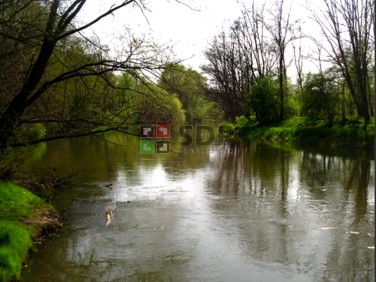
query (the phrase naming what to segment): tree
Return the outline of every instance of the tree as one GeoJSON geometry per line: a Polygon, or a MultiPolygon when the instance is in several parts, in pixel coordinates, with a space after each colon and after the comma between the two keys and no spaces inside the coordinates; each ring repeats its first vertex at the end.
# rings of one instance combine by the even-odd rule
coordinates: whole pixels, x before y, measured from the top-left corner
{"type": "Polygon", "coordinates": [[[292,44],[294,55],[294,62],[297,74],[297,84],[299,93],[303,92],[302,91],[303,85],[303,66],[304,60],[303,62],[302,45],[302,40],[303,36],[301,26],[299,25],[297,32],[295,36],[298,42],[297,43],[299,44],[296,44],[295,40],[292,44]]]}
{"type": "MultiPolygon", "coordinates": [[[[2,2],[0,6],[1,17],[0,22],[0,40],[8,46],[14,46],[10,50],[9,56],[15,61],[21,62],[19,71],[13,70],[20,77],[2,89],[1,97],[6,97],[5,102],[1,102],[0,123],[0,147],[10,146],[15,133],[23,124],[22,117],[33,110],[33,106],[40,102],[42,97],[55,96],[52,90],[59,85],[75,80],[81,82],[83,87],[88,86],[87,79],[91,77],[98,77],[112,87],[111,74],[115,71],[125,71],[138,77],[136,70],[144,69],[155,70],[163,67],[159,56],[152,52],[151,45],[145,45],[145,41],[130,39],[129,50],[119,58],[112,58],[105,54],[100,44],[83,37],[83,42],[86,52],[85,60],[80,60],[76,64],[72,61],[68,64],[64,64],[64,46],[73,46],[74,42],[85,30],[101,20],[132,4],[137,5],[143,5],[135,0],[122,1],[114,4],[106,11],[98,15],[88,22],[81,25],[75,21],[87,1],[81,0],[62,1],[58,0],[46,1],[29,0],[25,1],[9,1],[2,2]],[[13,91],[8,92],[12,85],[16,86],[13,91]],[[18,49],[24,49],[22,53],[18,53],[18,49]],[[25,56],[27,49],[31,55],[25,56]],[[58,63],[59,67],[55,67],[58,63]]],[[[84,123],[91,126],[81,127],[79,132],[74,130],[63,136],[76,136],[113,129],[120,130],[124,129],[124,121],[112,125],[104,123],[100,130],[94,130],[97,126],[96,121],[89,120],[84,123]]],[[[11,73],[12,69],[8,68],[5,73],[11,73]]],[[[94,90],[95,81],[90,87],[94,90]]],[[[7,49],[1,48],[2,53],[7,49]]]]}
{"type": "MultiPolygon", "coordinates": [[[[278,79],[279,107],[279,120],[283,120],[286,116],[285,111],[287,107],[287,87],[288,83],[287,74],[286,49],[296,37],[293,31],[296,23],[291,21],[290,12],[285,13],[285,0],[277,0],[269,12],[271,19],[267,18],[265,5],[257,7],[253,1],[250,8],[243,7],[242,16],[234,22],[228,33],[223,32],[213,40],[205,54],[209,63],[201,68],[210,76],[213,87],[209,93],[216,99],[223,109],[228,119],[234,122],[237,116],[243,115],[250,119],[251,111],[247,98],[251,87],[257,84],[264,78],[276,75],[278,79]]],[[[267,121],[270,117],[265,117],[267,121]]]]}
{"type": "Polygon", "coordinates": [[[213,117],[208,116],[214,106],[214,103],[206,98],[205,93],[207,86],[206,79],[199,73],[191,68],[187,68],[180,64],[170,64],[162,73],[158,83],[158,86],[164,89],[168,92],[177,96],[181,102],[186,113],[186,120],[189,122],[200,122],[204,119],[211,118],[213,117]]]}
{"type": "Polygon", "coordinates": [[[223,110],[226,119],[235,122],[237,116],[244,115],[248,116],[249,112],[247,108],[244,87],[242,73],[240,69],[242,64],[241,63],[242,58],[240,56],[237,43],[233,38],[227,36],[225,32],[223,32],[214,39],[205,53],[205,56],[209,62],[207,65],[201,67],[203,71],[210,76],[213,87],[207,90],[207,95],[208,97],[219,104],[223,110]]]}
{"type": "Polygon", "coordinates": [[[182,103],[175,95],[171,94],[159,87],[153,84],[149,83],[145,83],[140,85],[139,91],[145,95],[138,95],[134,97],[136,101],[138,115],[137,122],[139,124],[169,124],[174,127],[178,127],[182,125],[185,121],[185,116],[182,103]]]}
{"type": "Polygon", "coordinates": [[[231,29],[234,36],[236,38],[244,60],[243,60],[245,67],[243,67],[245,76],[248,76],[247,83],[250,84],[256,83],[259,79],[272,75],[277,59],[273,45],[267,32],[265,21],[265,5],[258,7],[256,6],[254,1],[253,0],[250,8],[248,8],[243,5],[242,15],[238,22],[237,20],[231,29]]]}
{"type": "Polygon", "coordinates": [[[282,121],[285,117],[285,109],[287,90],[286,86],[287,82],[287,74],[286,51],[287,47],[295,38],[293,32],[294,24],[291,20],[291,7],[285,16],[285,0],[276,0],[273,8],[271,11],[272,19],[271,24],[267,22],[264,23],[267,29],[271,35],[276,47],[275,50],[278,60],[277,74],[278,78],[279,90],[279,104],[280,108],[279,113],[279,120],[282,121]]]}
{"type": "Polygon", "coordinates": [[[235,21],[230,29],[229,34],[223,32],[213,39],[205,54],[209,64],[202,66],[202,70],[210,76],[212,86],[207,93],[210,98],[218,103],[222,108],[225,114],[225,118],[234,122],[238,116],[243,115],[250,119],[250,113],[247,101],[247,95],[250,86],[257,82],[261,78],[270,74],[275,61],[275,57],[264,33],[264,26],[262,21],[263,9],[259,13],[253,4],[251,11],[244,8],[242,17],[235,21]]]}
{"type": "Polygon", "coordinates": [[[330,58],[340,69],[345,80],[357,109],[359,116],[363,117],[366,125],[370,122],[370,95],[367,94],[370,88],[368,87],[369,79],[369,72],[372,54],[371,53],[371,28],[375,21],[375,16],[372,10],[376,2],[369,0],[350,1],[346,0],[324,0],[326,11],[312,11],[314,19],[319,26],[325,38],[329,45],[326,51],[330,58]]]}
{"type": "Polygon", "coordinates": [[[331,75],[331,71],[324,73],[312,74],[308,74],[303,86],[302,97],[302,114],[306,116],[312,120],[320,119],[324,121],[327,126],[330,127],[333,125],[335,116],[337,115],[337,107],[336,107],[339,103],[338,95],[336,95],[336,91],[337,87],[336,83],[336,79],[331,75]]]}
{"type": "Polygon", "coordinates": [[[279,112],[280,108],[279,101],[280,103],[279,96],[278,83],[270,77],[264,77],[259,80],[257,84],[252,85],[249,95],[248,100],[249,103],[254,112],[255,112],[257,121],[261,124],[268,124],[279,121],[279,112]]]}

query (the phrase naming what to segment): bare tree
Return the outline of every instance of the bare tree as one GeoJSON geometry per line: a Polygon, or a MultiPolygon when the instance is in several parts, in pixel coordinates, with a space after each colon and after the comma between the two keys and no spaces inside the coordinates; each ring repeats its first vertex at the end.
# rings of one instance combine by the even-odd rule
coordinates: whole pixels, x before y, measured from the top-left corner
{"type": "Polygon", "coordinates": [[[258,8],[253,0],[251,7],[247,8],[243,4],[243,10],[241,19],[232,28],[232,32],[235,38],[237,38],[238,46],[248,65],[247,67],[245,75],[251,77],[247,81],[252,84],[256,82],[261,78],[265,77],[272,74],[277,58],[274,51],[266,30],[265,27],[265,17],[264,13],[265,9],[265,4],[258,8]]]}
{"type": "Polygon", "coordinates": [[[298,30],[298,34],[294,36],[297,40],[292,43],[292,45],[294,53],[294,62],[297,73],[297,79],[298,89],[301,94],[303,87],[303,64],[302,43],[303,36],[301,27],[299,24],[298,30]]]}
{"type": "Polygon", "coordinates": [[[208,96],[219,103],[224,111],[226,118],[234,122],[236,117],[245,114],[243,94],[239,89],[241,84],[239,74],[239,60],[236,42],[228,36],[223,32],[213,40],[205,54],[209,64],[201,67],[205,72],[210,75],[212,79],[211,81],[214,88],[208,91],[208,96]]]}
{"type": "Polygon", "coordinates": [[[264,5],[259,9],[253,1],[251,8],[247,9],[243,4],[243,9],[242,16],[233,23],[228,33],[223,32],[213,40],[205,54],[209,63],[201,68],[212,78],[212,83],[215,89],[211,89],[210,94],[215,96],[214,100],[218,101],[222,107],[228,120],[234,121],[237,116],[243,115],[250,119],[250,111],[248,99],[251,86],[260,80],[258,79],[271,75],[276,62],[276,57],[267,31],[265,27],[264,16],[264,5]]]}
{"type": "Polygon", "coordinates": [[[339,67],[345,80],[357,109],[359,116],[363,117],[366,125],[370,122],[370,96],[368,95],[369,71],[372,56],[371,51],[371,28],[375,21],[373,12],[374,1],[368,0],[359,0],[355,1],[347,0],[324,0],[326,11],[312,11],[313,17],[315,21],[319,26],[329,46],[325,49],[328,55],[339,67]]]}
{"type": "Polygon", "coordinates": [[[287,70],[288,64],[286,61],[286,50],[288,45],[295,39],[294,35],[292,31],[294,27],[295,23],[291,21],[291,6],[287,13],[285,11],[285,0],[276,0],[273,10],[269,11],[272,17],[271,23],[265,21],[266,27],[271,35],[276,47],[276,51],[278,59],[278,67],[277,71],[278,75],[279,90],[280,106],[280,120],[283,120],[285,115],[284,111],[285,107],[285,103],[287,92],[286,84],[287,78],[287,70]]]}

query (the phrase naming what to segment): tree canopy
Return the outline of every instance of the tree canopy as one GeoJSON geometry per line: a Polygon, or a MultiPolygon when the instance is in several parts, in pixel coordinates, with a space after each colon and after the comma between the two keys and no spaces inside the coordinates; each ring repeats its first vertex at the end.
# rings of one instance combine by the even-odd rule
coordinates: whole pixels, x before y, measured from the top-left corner
{"type": "MultiPolygon", "coordinates": [[[[123,93],[132,91],[152,100],[158,98],[154,91],[149,91],[151,86],[140,87],[140,84],[147,84],[148,77],[143,72],[156,72],[161,70],[169,60],[165,55],[163,48],[143,38],[137,38],[129,34],[123,39],[123,53],[114,57],[95,39],[85,37],[82,32],[103,19],[120,11],[145,4],[132,0],[115,2],[105,11],[96,15],[84,24],[76,20],[86,4],[87,0],[63,1],[58,0],[46,1],[31,0],[1,1],[0,6],[0,61],[0,147],[4,148],[11,145],[26,144],[63,137],[80,136],[112,130],[126,132],[130,124],[136,121],[135,116],[140,114],[141,108],[134,106],[134,95],[123,93]],[[119,72],[125,73],[131,78],[133,84],[122,87],[117,76],[119,72]],[[45,136],[29,134],[27,136],[40,137],[25,139],[25,130],[31,132],[43,124],[45,136]]],[[[174,105],[179,108],[177,100],[174,105]]]]}
{"type": "Polygon", "coordinates": [[[280,121],[298,112],[313,119],[324,119],[329,126],[340,113],[342,121],[356,113],[358,117],[363,119],[365,125],[369,124],[370,118],[374,113],[373,103],[374,91],[373,82],[375,78],[372,72],[375,60],[375,38],[371,31],[375,24],[375,2],[368,0],[357,1],[327,0],[321,1],[321,8],[308,8],[312,21],[309,28],[314,27],[321,32],[323,40],[310,34],[310,30],[292,13],[293,6],[284,0],[278,0],[258,6],[254,0],[249,7],[244,4],[241,17],[235,20],[228,30],[224,30],[214,37],[205,53],[207,62],[201,69],[209,76],[210,86],[207,92],[209,97],[214,98],[222,108],[227,119],[233,122],[240,116],[250,118],[255,115],[258,121],[280,121]],[[308,60],[314,61],[319,68],[316,74],[303,74],[303,63],[308,60]],[[292,76],[288,76],[287,70],[292,64],[296,69],[296,87],[292,82],[292,76]],[[277,82],[278,102],[271,93],[271,84],[277,82]],[[317,52],[313,54],[307,44],[302,44],[303,40],[316,47],[317,52]],[[261,101],[268,111],[261,111],[261,101]],[[334,100],[341,108],[333,107],[334,100]],[[278,119],[275,114],[275,107],[278,107],[278,119]],[[261,84],[266,89],[259,89],[261,84]],[[328,66],[326,71],[322,65],[328,66]]]}
{"type": "Polygon", "coordinates": [[[207,99],[205,95],[207,87],[208,89],[206,80],[204,76],[196,71],[181,64],[169,64],[162,73],[158,83],[158,86],[175,95],[181,102],[186,114],[186,118],[187,122],[194,123],[201,122],[206,119],[206,120],[210,119],[214,120],[221,116],[220,112],[213,102],[207,99]]]}

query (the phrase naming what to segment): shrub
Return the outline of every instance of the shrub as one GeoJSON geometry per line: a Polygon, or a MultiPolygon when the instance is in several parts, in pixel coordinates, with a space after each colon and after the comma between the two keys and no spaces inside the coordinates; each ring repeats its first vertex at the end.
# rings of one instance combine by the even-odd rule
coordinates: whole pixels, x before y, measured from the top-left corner
{"type": "Polygon", "coordinates": [[[261,79],[256,85],[251,86],[250,92],[248,96],[248,103],[255,113],[257,121],[261,124],[269,124],[275,122],[279,120],[279,112],[280,104],[278,96],[278,85],[276,81],[269,77],[261,79]]]}

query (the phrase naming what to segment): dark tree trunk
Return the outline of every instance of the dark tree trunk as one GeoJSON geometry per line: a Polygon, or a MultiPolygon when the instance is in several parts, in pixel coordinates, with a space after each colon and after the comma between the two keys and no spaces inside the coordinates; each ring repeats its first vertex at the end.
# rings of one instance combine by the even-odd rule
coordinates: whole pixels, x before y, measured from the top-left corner
{"type": "Polygon", "coordinates": [[[15,130],[19,124],[20,117],[21,117],[25,110],[29,105],[29,99],[35,100],[43,93],[36,94],[38,97],[30,97],[33,93],[38,84],[41,80],[46,67],[51,56],[55,46],[55,42],[45,38],[45,40],[40,51],[39,55],[26,80],[20,92],[15,96],[6,109],[0,118],[0,148],[6,147],[10,139],[13,135],[15,130]]]}

